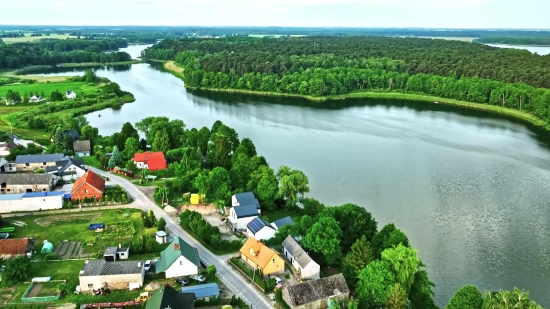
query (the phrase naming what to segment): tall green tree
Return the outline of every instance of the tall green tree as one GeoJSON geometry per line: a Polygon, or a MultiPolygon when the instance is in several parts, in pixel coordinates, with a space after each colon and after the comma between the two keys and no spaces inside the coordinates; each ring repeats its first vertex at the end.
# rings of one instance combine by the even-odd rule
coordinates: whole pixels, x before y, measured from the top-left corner
{"type": "Polygon", "coordinates": [[[414,248],[406,247],[400,244],[396,248],[385,249],[382,253],[382,260],[388,262],[392,269],[395,275],[396,281],[401,284],[406,294],[409,294],[415,278],[415,274],[420,267],[421,263],[417,256],[417,252],[414,248]]]}
{"type": "Polygon", "coordinates": [[[14,258],[8,259],[5,263],[5,271],[1,274],[1,278],[0,285],[4,287],[8,287],[13,286],[22,281],[27,279],[28,273],[30,269],[30,264],[29,260],[24,257],[19,256],[14,258]]]}
{"type": "Polygon", "coordinates": [[[415,273],[415,278],[409,294],[409,298],[411,302],[412,309],[435,309],[439,308],[435,305],[433,298],[434,294],[431,289],[436,285],[428,279],[427,272],[424,270],[420,270],[415,273]]]}
{"type": "Polygon", "coordinates": [[[373,261],[373,256],[371,250],[370,244],[366,237],[364,234],[361,238],[357,239],[351,247],[350,251],[346,255],[343,260],[342,265],[343,269],[343,273],[350,288],[355,286],[356,279],[360,271],[366,267],[369,263],[373,261]]]}
{"type": "Polygon", "coordinates": [[[316,222],[307,232],[302,241],[303,246],[315,252],[323,254],[328,264],[333,265],[337,264],[341,257],[341,251],[340,246],[342,235],[338,222],[332,218],[325,217],[316,222]]]}
{"type": "Polygon", "coordinates": [[[139,152],[140,150],[140,145],[139,140],[133,137],[129,137],[131,138],[126,139],[124,151],[127,158],[131,158],[135,155],[134,154],[139,152]]]}
{"type": "Polygon", "coordinates": [[[280,195],[287,201],[287,205],[294,206],[298,200],[300,196],[303,198],[303,195],[309,191],[309,181],[306,175],[302,172],[298,170],[293,170],[287,166],[281,166],[278,170],[277,174],[277,178],[279,182],[280,195]]]}
{"type": "Polygon", "coordinates": [[[170,150],[170,140],[168,134],[165,129],[157,132],[153,141],[152,145],[152,149],[153,151],[157,151],[166,152],[170,150]]]}
{"type": "Polygon", "coordinates": [[[382,307],[386,302],[388,294],[395,284],[396,282],[394,274],[389,263],[385,261],[376,260],[368,264],[359,274],[356,289],[356,295],[360,301],[362,307],[367,308],[375,307],[378,308],[382,307]]]}
{"type": "Polygon", "coordinates": [[[481,292],[475,286],[471,285],[465,285],[456,292],[449,302],[445,309],[481,309],[483,304],[483,300],[481,292]]]}
{"type": "Polygon", "coordinates": [[[371,243],[373,251],[375,258],[380,258],[382,253],[385,249],[392,248],[398,244],[402,244],[407,247],[409,246],[408,238],[401,230],[397,229],[393,223],[390,223],[383,227],[377,234],[373,236],[371,243]]]}
{"type": "Polygon", "coordinates": [[[127,123],[124,123],[120,132],[123,139],[126,140],[130,138],[134,138],[137,140],[139,140],[139,135],[136,129],[134,128],[130,122],[125,122],[127,123]]]}
{"type": "Polygon", "coordinates": [[[89,125],[89,121],[87,120],[85,116],[78,116],[73,118],[72,118],[70,123],[70,127],[77,130],[79,134],[82,134],[82,128],[87,125],[89,125]]]}
{"type": "Polygon", "coordinates": [[[117,146],[116,145],[113,149],[112,153],[110,159],[109,157],[108,166],[109,168],[113,168],[122,164],[122,160],[121,155],[119,151],[117,146]]]}
{"type": "Polygon", "coordinates": [[[529,298],[529,293],[521,290],[515,287],[513,291],[500,291],[495,293],[487,292],[485,293],[485,297],[483,302],[482,309],[544,309],[539,305],[537,304],[529,298]]]}
{"type": "Polygon", "coordinates": [[[209,173],[208,182],[208,188],[207,199],[214,201],[218,207],[222,207],[230,204],[229,202],[231,198],[231,184],[229,174],[225,168],[221,167],[216,167],[209,173]]]}
{"type": "Polygon", "coordinates": [[[240,145],[241,145],[246,148],[249,157],[253,157],[258,155],[257,154],[256,148],[254,144],[251,139],[247,138],[243,138],[241,141],[240,145]]]}
{"type": "Polygon", "coordinates": [[[390,290],[387,296],[385,309],[406,309],[407,307],[407,295],[403,289],[403,288],[399,283],[395,283],[393,287],[390,290]]]}
{"type": "Polygon", "coordinates": [[[278,183],[274,171],[269,166],[265,165],[259,165],[259,167],[250,174],[249,180],[247,184],[247,189],[253,192],[258,199],[261,205],[267,209],[270,210],[275,208],[275,201],[278,197],[279,192],[278,189],[278,183]]]}

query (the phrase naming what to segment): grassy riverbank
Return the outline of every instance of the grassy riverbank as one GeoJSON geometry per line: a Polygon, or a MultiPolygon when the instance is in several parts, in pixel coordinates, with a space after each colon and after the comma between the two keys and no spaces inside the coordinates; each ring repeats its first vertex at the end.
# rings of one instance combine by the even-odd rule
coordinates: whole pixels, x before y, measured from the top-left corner
{"type": "Polygon", "coordinates": [[[134,64],[141,63],[144,61],[136,59],[131,60],[127,61],[111,62],[101,63],[97,62],[77,63],[63,63],[56,65],[59,67],[86,67],[93,66],[114,65],[119,65],[134,64]]]}
{"type": "MultiPolygon", "coordinates": [[[[199,88],[203,90],[222,92],[270,96],[302,98],[312,101],[318,102],[322,102],[330,100],[344,100],[348,98],[366,98],[397,99],[419,101],[434,104],[434,102],[441,104],[457,105],[465,107],[489,111],[507,115],[527,121],[537,126],[550,130],[550,124],[539,118],[531,114],[521,111],[498,106],[470,102],[419,94],[413,94],[397,92],[360,92],[340,95],[316,97],[304,95],[283,93],[271,92],[252,91],[239,89],[227,89],[199,88]]],[[[164,68],[177,77],[184,80],[183,68],[180,67],[173,61],[164,62],[164,68]]]]}

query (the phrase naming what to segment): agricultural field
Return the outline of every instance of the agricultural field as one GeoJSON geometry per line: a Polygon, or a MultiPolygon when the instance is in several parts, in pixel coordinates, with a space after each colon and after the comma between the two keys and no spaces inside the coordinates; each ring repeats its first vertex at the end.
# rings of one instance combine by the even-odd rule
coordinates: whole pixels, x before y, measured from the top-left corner
{"type": "Polygon", "coordinates": [[[57,90],[64,94],[68,90],[74,91],[77,95],[81,93],[92,94],[97,92],[99,86],[95,85],[90,86],[83,82],[62,82],[50,83],[19,84],[5,85],[0,86],[0,97],[5,97],[9,89],[10,90],[19,92],[22,97],[25,92],[30,93],[36,93],[40,94],[44,91],[45,96],[49,97],[51,93],[57,90]]]}
{"type": "Polygon", "coordinates": [[[17,43],[22,42],[29,42],[38,40],[43,39],[59,39],[76,38],[76,36],[72,36],[68,34],[52,34],[49,36],[31,36],[28,32],[24,37],[12,38],[2,38],[5,44],[17,43]]]}

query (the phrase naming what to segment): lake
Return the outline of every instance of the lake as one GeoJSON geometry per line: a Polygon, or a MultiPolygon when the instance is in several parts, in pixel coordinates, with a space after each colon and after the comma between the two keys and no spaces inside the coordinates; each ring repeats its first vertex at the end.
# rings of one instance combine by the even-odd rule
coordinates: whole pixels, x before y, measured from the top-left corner
{"type": "Polygon", "coordinates": [[[522,49],[530,51],[532,53],[536,53],[540,55],[546,55],[550,54],[550,46],[540,46],[520,45],[516,45],[496,44],[484,44],[486,45],[494,47],[503,48],[522,49]]]}
{"type": "MultiPolygon", "coordinates": [[[[547,228],[550,224],[550,134],[518,120],[487,112],[439,104],[393,100],[364,99],[314,103],[299,99],[251,96],[186,90],[181,80],[166,72],[157,64],[142,64],[96,68],[97,75],[113,80],[135,95],[136,102],[122,106],[120,110],[105,110],[87,115],[89,120],[104,136],[120,130],[124,122],[134,123],[147,116],[165,116],[184,120],[188,127],[210,127],[217,119],[236,129],[240,138],[249,137],[274,169],[283,164],[304,171],[310,180],[311,196],[329,205],[339,205],[350,202],[363,206],[374,215],[380,227],[391,222],[404,231],[426,265],[430,279],[435,283],[436,303],[441,307],[445,306],[456,290],[468,283],[476,285],[481,291],[518,288],[529,290],[532,298],[544,306],[550,306],[550,232],[547,228]]],[[[57,68],[46,73],[56,75],[81,74],[85,68],[57,68]]],[[[125,50],[136,56],[144,46],[132,46],[125,50]]]]}

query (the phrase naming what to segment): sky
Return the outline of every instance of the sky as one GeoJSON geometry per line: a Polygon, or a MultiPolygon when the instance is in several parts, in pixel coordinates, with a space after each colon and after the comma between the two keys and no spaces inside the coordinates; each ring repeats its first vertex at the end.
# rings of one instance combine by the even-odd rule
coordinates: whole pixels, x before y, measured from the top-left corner
{"type": "Polygon", "coordinates": [[[399,27],[450,28],[550,28],[550,20],[547,15],[550,10],[550,0],[196,0],[17,0],[0,0],[0,24],[21,25],[156,25],[179,26],[251,26],[314,27],[399,27]]]}

